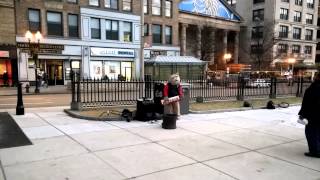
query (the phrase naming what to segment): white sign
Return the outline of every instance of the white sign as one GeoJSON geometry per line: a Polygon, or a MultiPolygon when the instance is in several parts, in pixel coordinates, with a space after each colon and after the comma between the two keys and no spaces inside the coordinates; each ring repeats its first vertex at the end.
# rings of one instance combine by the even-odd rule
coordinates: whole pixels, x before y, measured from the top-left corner
{"type": "Polygon", "coordinates": [[[134,58],[135,56],[135,51],[131,49],[124,49],[106,48],[91,48],[91,56],[97,56],[114,57],[121,57],[134,58]]]}
{"type": "Polygon", "coordinates": [[[0,57],[9,58],[9,51],[0,51],[0,57]]]}

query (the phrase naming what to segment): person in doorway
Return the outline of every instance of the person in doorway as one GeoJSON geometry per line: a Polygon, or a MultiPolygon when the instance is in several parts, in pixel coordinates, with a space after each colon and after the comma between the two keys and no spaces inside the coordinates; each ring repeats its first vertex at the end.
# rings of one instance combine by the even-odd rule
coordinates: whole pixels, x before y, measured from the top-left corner
{"type": "Polygon", "coordinates": [[[9,79],[7,71],[4,71],[3,76],[3,82],[4,86],[8,86],[9,85],[8,81],[9,79]]]}
{"type": "Polygon", "coordinates": [[[163,93],[164,97],[164,114],[175,114],[179,116],[180,114],[180,106],[179,102],[183,96],[182,85],[181,87],[180,80],[180,76],[177,74],[173,74],[170,78],[168,82],[168,83],[165,84],[163,93]]]}
{"type": "Polygon", "coordinates": [[[300,112],[299,113],[299,118],[300,120],[307,119],[308,122],[305,128],[305,133],[308,144],[309,150],[309,152],[305,153],[306,156],[320,158],[320,113],[319,109],[320,105],[320,72],[315,76],[315,80],[305,92],[300,112]]]}

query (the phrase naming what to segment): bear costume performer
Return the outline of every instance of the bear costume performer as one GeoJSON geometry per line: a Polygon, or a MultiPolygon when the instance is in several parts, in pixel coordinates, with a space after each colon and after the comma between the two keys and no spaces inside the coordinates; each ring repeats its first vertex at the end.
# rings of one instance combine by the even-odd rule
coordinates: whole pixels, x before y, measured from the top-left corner
{"type": "Polygon", "coordinates": [[[183,96],[183,94],[182,87],[180,83],[180,79],[179,75],[176,74],[172,74],[167,84],[165,84],[163,93],[164,97],[164,114],[175,114],[179,116],[180,114],[180,106],[179,102],[183,96]]]}

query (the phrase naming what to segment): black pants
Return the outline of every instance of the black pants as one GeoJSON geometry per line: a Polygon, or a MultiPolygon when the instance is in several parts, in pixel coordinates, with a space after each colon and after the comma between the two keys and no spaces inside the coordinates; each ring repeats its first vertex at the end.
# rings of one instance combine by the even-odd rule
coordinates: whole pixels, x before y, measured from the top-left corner
{"type": "Polygon", "coordinates": [[[306,125],[305,131],[306,137],[308,144],[309,148],[309,152],[312,153],[319,155],[320,155],[320,126],[308,125],[306,125]]]}

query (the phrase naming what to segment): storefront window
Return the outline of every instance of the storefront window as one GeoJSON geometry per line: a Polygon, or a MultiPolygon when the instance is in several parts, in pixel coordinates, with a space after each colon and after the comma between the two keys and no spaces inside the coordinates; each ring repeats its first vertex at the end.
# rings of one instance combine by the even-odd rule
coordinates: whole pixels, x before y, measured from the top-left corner
{"type": "Polygon", "coordinates": [[[132,63],[130,62],[121,62],[121,75],[127,79],[127,80],[131,80],[132,72],[132,63]]]}
{"type": "Polygon", "coordinates": [[[120,74],[120,62],[117,62],[105,61],[105,76],[107,76],[109,80],[110,79],[118,79],[118,75],[120,74]]]}
{"type": "Polygon", "coordinates": [[[103,74],[102,71],[102,61],[91,61],[90,66],[90,72],[91,78],[101,79],[103,74]]]}
{"type": "Polygon", "coordinates": [[[12,77],[11,64],[10,60],[0,60],[0,86],[5,85],[10,85],[11,83],[12,77]]]}

